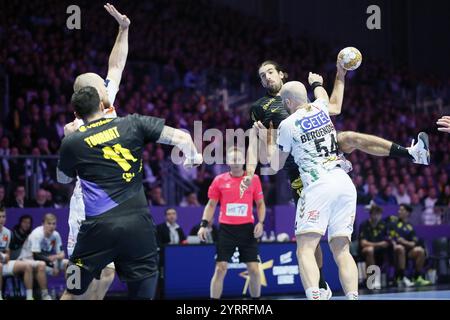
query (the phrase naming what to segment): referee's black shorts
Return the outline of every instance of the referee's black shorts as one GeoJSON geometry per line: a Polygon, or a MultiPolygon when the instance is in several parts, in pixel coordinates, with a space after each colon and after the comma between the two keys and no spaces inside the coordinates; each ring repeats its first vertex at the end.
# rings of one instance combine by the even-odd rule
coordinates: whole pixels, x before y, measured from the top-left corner
{"type": "Polygon", "coordinates": [[[229,262],[233,255],[237,247],[239,251],[239,261],[242,263],[259,262],[258,253],[258,247],[257,240],[254,236],[254,226],[251,222],[247,224],[234,225],[226,224],[220,224],[218,235],[216,262],[229,262]]]}
{"type": "MultiPolygon", "coordinates": [[[[87,217],[80,229],[74,251],[70,259],[70,263],[82,268],[82,286],[88,285],[93,278],[99,279],[101,272],[109,263],[114,262],[116,270],[120,279],[125,282],[138,281],[155,275],[158,271],[158,256],[156,238],[156,230],[154,222],[147,209],[132,210],[136,208],[136,196],[124,203],[121,210],[114,210],[96,217],[87,217]],[[122,210],[128,206],[131,210],[122,210]]],[[[88,288],[82,288],[77,294],[81,294],[88,288]]]]}

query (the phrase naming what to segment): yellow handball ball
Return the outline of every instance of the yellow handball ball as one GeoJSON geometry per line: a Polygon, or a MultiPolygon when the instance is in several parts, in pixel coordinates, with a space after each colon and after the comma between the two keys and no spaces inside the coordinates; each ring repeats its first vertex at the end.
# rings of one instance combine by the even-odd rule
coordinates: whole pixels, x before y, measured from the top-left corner
{"type": "Polygon", "coordinates": [[[355,70],[361,65],[362,59],[362,55],[360,51],[356,48],[352,47],[346,47],[339,52],[338,57],[338,63],[345,69],[350,71],[355,70]]]}

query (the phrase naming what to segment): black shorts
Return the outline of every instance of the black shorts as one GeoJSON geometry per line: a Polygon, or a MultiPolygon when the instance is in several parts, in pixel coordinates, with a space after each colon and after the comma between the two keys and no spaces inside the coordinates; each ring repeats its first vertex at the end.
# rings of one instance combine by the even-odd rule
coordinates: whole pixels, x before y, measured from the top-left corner
{"type": "Polygon", "coordinates": [[[285,165],[285,169],[288,175],[293,194],[294,202],[296,206],[298,202],[298,201],[300,197],[300,194],[303,188],[302,180],[301,179],[298,165],[295,163],[293,157],[290,155],[287,160],[285,165]]]}
{"type": "Polygon", "coordinates": [[[259,262],[258,253],[258,247],[257,240],[254,236],[254,225],[250,223],[238,225],[220,224],[218,235],[217,250],[216,262],[229,262],[233,256],[237,247],[239,251],[239,263],[259,262]]]}
{"type": "Polygon", "coordinates": [[[122,281],[138,281],[154,275],[158,270],[158,257],[155,225],[148,211],[148,207],[143,209],[142,204],[138,205],[141,200],[134,197],[124,203],[120,210],[113,210],[96,217],[88,217],[81,226],[74,251],[70,259],[71,263],[81,267],[86,274],[99,279],[101,272],[109,263],[114,262],[116,271],[122,281]]]}

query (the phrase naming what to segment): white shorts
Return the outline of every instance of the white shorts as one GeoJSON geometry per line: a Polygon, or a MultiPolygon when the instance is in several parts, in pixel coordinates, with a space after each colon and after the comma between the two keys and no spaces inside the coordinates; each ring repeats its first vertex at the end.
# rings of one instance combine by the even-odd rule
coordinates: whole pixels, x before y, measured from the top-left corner
{"type": "Polygon", "coordinates": [[[298,235],[308,233],[316,233],[324,235],[328,227],[328,242],[337,237],[348,237],[350,241],[353,230],[353,225],[356,213],[357,191],[351,179],[343,169],[336,168],[321,176],[319,180],[304,188],[298,201],[297,208],[295,233],[298,235]]]}
{"type": "Polygon", "coordinates": [[[82,223],[85,219],[85,208],[82,195],[74,193],[71,198],[69,208],[69,222],[68,220],[69,227],[69,231],[67,247],[68,257],[70,258],[73,253],[77,240],[77,237],[82,223]]]}
{"type": "Polygon", "coordinates": [[[16,260],[11,260],[5,265],[4,263],[3,268],[3,273],[2,271],[3,276],[10,276],[14,275],[13,272],[14,267],[16,260]]]}

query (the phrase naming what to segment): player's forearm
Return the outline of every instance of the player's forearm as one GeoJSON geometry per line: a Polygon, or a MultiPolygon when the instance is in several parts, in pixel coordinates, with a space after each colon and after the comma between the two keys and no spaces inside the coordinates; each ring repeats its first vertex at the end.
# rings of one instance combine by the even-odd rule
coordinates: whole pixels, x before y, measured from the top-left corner
{"type": "Polygon", "coordinates": [[[64,251],[62,251],[57,254],[55,256],[57,260],[61,260],[65,258],[65,254],[64,251]]]}
{"type": "Polygon", "coordinates": [[[202,220],[207,220],[208,222],[211,221],[214,216],[214,214],[217,204],[213,203],[210,199],[204,209],[202,220]]]}
{"type": "Polygon", "coordinates": [[[119,28],[119,32],[109,58],[109,68],[119,68],[122,72],[125,67],[127,59],[128,53],[128,28],[125,29],[119,28]]]}
{"type": "MultiPolygon", "coordinates": [[[[254,173],[255,173],[258,161],[257,152],[257,143],[250,143],[248,148],[247,155],[246,168],[246,172],[247,176],[253,177],[254,173]]],[[[252,128],[251,132],[254,131],[252,128]]]]}
{"type": "Polygon", "coordinates": [[[342,109],[345,85],[345,76],[340,75],[338,74],[335,79],[334,86],[330,99],[329,104],[330,102],[330,108],[332,107],[334,115],[335,114],[340,114],[342,109]]]}
{"type": "Polygon", "coordinates": [[[49,266],[53,266],[53,262],[46,256],[43,254],[39,252],[33,252],[33,259],[39,261],[43,261],[49,266]]]}
{"type": "Polygon", "coordinates": [[[319,86],[314,89],[314,95],[316,99],[322,99],[328,102],[329,102],[329,98],[328,94],[325,89],[321,86],[319,86]]]}
{"type": "Polygon", "coordinates": [[[264,223],[266,215],[266,209],[265,202],[263,201],[261,201],[257,203],[257,210],[258,222],[264,223]]]}
{"type": "Polygon", "coordinates": [[[198,153],[193,141],[190,135],[182,130],[173,128],[165,125],[159,139],[158,138],[157,143],[172,145],[178,147],[183,153],[187,158],[194,158],[198,153]]]}

